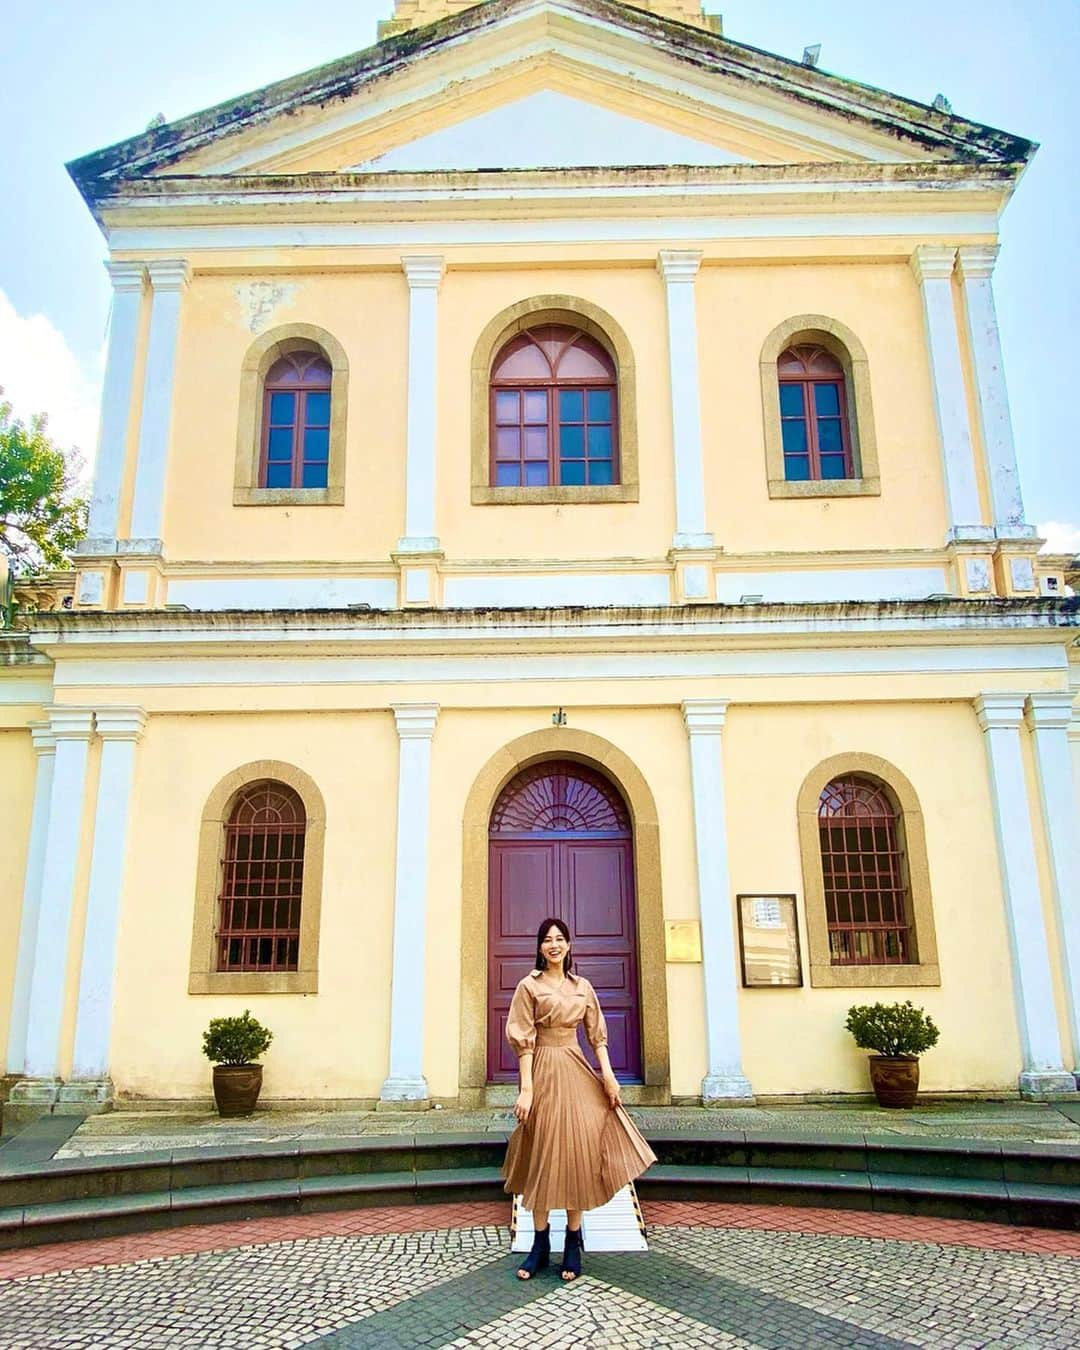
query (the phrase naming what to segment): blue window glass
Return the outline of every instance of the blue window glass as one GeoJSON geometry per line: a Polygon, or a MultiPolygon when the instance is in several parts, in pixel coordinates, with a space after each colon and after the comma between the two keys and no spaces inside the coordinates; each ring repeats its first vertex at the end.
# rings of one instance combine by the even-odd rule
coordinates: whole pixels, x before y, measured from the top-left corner
{"type": "Polygon", "coordinates": [[[588,432],[588,454],[590,458],[610,459],[612,455],[612,430],[610,426],[590,426],[588,432]]]}
{"type": "Polygon", "coordinates": [[[779,391],[781,414],[785,416],[795,416],[802,417],[804,413],[804,406],[802,386],[798,384],[780,384],[779,391]]]}
{"type": "Polygon", "coordinates": [[[544,486],[549,482],[547,461],[528,461],[525,465],[525,485],[530,486],[544,486]]]}
{"type": "Polygon", "coordinates": [[[580,422],[584,420],[584,390],[559,390],[559,417],[561,422],[580,422]]]}
{"type": "Polygon", "coordinates": [[[295,394],[284,392],[275,392],[270,395],[270,425],[291,425],[295,420],[295,394]]]}
{"type": "Polygon", "coordinates": [[[291,463],[270,463],[267,467],[267,476],[266,487],[271,488],[290,488],[292,484],[291,463]]]}
{"type": "Polygon", "coordinates": [[[324,461],[320,463],[305,463],[303,470],[303,488],[325,488],[327,484],[327,465],[324,461]]]}
{"type": "Polygon", "coordinates": [[[279,462],[292,460],[293,432],[291,427],[283,427],[270,429],[268,440],[267,457],[270,462],[279,462]]]}
{"type": "Polygon", "coordinates": [[[560,480],[562,485],[584,485],[586,481],[586,466],[584,461],[564,460],[560,466],[560,480]]]}
{"type": "Polygon", "coordinates": [[[843,454],[823,454],[821,456],[821,478],[827,480],[845,479],[845,466],[843,454]]]}
{"type": "Polygon", "coordinates": [[[611,394],[609,390],[590,390],[587,394],[588,417],[590,421],[597,422],[611,421],[611,394]]]}
{"type": "Polygon", "coordinates": [[[546,390],[525,390],[524,395],[524,422],[532,424],[546,424],[548,419],[548,396],[546,390]]]}
{"type": "Polygon", "coordinates": [[[839,417],[840,408],[839,385],[831,384],[814,384],[815,407],[818,417],[839,417]]]}
{"type": "Polygon", "coordinates": [[[806,481],[810,479],[809,462],[808,456],[794,455],[785,455],[785,480],[790,481],[806,481]]]}
{"type": "Polygon", "coordinates": [[[312,392],[307,395],[305,419],[309,426],[328,426],[330,418],[330,392],[312,392]]]}
{"type": "Polygon", "coordinates": [[[590,460],[589,465],[589,485],[610,485],[613,481],[613,468],[611,460],[590,460]]]}
{"type": "Polygon", "coordinates": [[[511,463],[500,463],[496,465],[496,486],[520,486],[520,465],[516,462],[511,463]]]}
{"type": "Polygon", "coordinates": [[[329,431],[325,428],[308,428],[304,435],[304,460],[323,461],[328,460],[329,431]]]}
{"type": "Polygon", "coordinates": [[[818,419],[818,444],[822,455],[831,454],[842,454],[843,447],[840,418],[818,419]]]}
{"type": "Polygon", "coordinates": [[[496,422],[500,424],[517,424],[519,420],[519,393],[515,391],[498,391],[495,396],[495,408],[496,422]]]}
{"type": "Polygon", "coordinates": [[[582,458],[584,454],[584,428],[580,425],[562,425],[560,429],[560,456],[566,458],[582,458]]]}
{"type": "Polygon", "coordinates": [[[788,454],[806,454],[808,450],[806,428],[805,422],[798,420],[783,420],[782,427],[783,450],[788,454]]]}

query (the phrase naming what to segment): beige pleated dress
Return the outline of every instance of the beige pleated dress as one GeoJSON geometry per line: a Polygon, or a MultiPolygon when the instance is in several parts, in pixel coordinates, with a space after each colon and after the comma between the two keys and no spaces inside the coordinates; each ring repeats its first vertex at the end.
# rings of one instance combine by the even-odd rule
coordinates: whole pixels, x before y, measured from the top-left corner
{"type": "Polygon", "coordinates": [[[577,1045],[577,1026],[584,1020],[586,1035],[594,1049],[607,1043],[606,1025],[593,987],[582,977],[570,972],[558,989],[552,989],[535,970],[518,984],[510,1007],[506,1036],[518,1056],[533,1050],[533,1105],[526,1123],[519,1123],[509,1140],[503,1171],[506,1192],[521,1195],[527,1210],[592,1210],[606,1203],[614,1194],[656,1161],[656,1157],[622,1106],[612,1108],[601,1083],[577,1045]]]}

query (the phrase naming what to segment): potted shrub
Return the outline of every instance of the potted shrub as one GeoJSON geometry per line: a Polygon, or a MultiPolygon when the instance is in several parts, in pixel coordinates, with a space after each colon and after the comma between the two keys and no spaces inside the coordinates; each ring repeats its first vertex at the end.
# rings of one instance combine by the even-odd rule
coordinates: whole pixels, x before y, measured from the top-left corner
{"type": "Polygon", "coordinates": [[[922,1008],[916,1008],[909,999],[905,1003],[861,1005],[850,1007],[845,1024],[860,1048],[877,1052],[869,1058],[871,1081],[879,1106],[909,1108],[915,1104],[919,1082],[919,1056],[936,1044],[939,1038],[939,1029],[922,1008]]]}
{"type": "Polygon", "coordinates": [[[253,1112],[262,1086],[262,1065],[254,1061],[270,1046],[273,1035],[246,1010],[242,1015],[211,1019],[208,1030],[203,1033],[203,1051],[213,1063],[213,1090],[219,1114],[224,1117],[249,1115],[253,1112]]]}

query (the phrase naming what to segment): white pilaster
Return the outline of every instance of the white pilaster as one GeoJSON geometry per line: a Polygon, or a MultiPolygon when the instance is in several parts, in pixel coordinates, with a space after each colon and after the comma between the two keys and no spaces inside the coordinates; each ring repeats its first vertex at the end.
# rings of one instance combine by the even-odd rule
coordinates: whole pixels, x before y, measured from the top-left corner
{"type": "Polygon", "coordinates": [[[1026,523],[1017,463],[1002,353],[991,278],[998,252],[996,245],[964,245],[958,250],[958,271],[964,290],[967,328],[975,377],[980,424],[987,456],[995,531],[999,538],[1026,539],[1035,537],[1035,527],[1026,523]]]}
{"type": "Polygon", "coordinates": [[[190,266],[185,260],[159,260],[149,263],[148,269],[152,290],[152,303],[143,392],[143,398],[130,537],[123,545],[123,551],[161,554],[165,488],[172,419],[174,375],[182,296],[190,277],[190,266]]]}
{"type": "Polygon", "coordinates": [[[1037,1096],[1075,1090],[1075,1079],[1064,1068],[1051,980],[1051,971],[1020,737],[1025,698],[1020,694],[985,694],[975,699],[975,709],[985,740],[994,808],[994,820],[1012,958],[1014,995],[1023,1056],[1019,1085],[1023,1095],[1037,1096]]]}
{"type": "Polygon", "coordinates": [[[96,727],[102,746],[75,1033],[73,1079],[60,1090],[60,1100],[90,1104],[111,1101],[112,1087],[109,1077],[111,1028],[115,983],[116,951],[136,746],[147,720],[142,708],[112,707],[97,710],[96,727]]]}
{"type": "Polygon", "coordinates": [[[382,1087],[379,1099],[385,1103],[426,1104],[430,1093],[423,1072],[423,1047],[431,749],[438,712],[437,704],[393,704],[399,743],[399,769],[389,1065],[389,1074],[382,1087]]]}
{"type": "Polygon", "coordinates": [[[119,524],[119,504],[127,454],[134,385],[135,360],[146,271],[145,264],[109,261],[105,264],[113,286],[107,355],[102,394],[100,425],[87,537],[80,546],[79,552],[95,554],[115,551],[119,524]]]}
{"type": "Polygon", "coordinates": [[[430,553],[439,551],[435,519],[437,418],[437,295],[446,268],[442,256],[403,256],[401,262],[409,285],[409,336],[407,402],[406,491],[405,533],[398,541],[397,552],[430,553]]]}
{"type": "Polygon", "coordinates": [[[912,253],[911,266],[921,288],[933,386],[935,411],[941,445],[950,524],[949,541],[993,539],[993,528],[981,524],[981,514],[963,371],[951,282],[956,250],[949,246],[921,245],[912,253]]]}
{"type": "Polygon", "coordinates": [[[88,750],[93,727],[93,712],[88,709],[54,705],[49,708],[49,726],[56,743],[54,769],[42,877],[37,938],[29,1000],[24,1071],[27,1077],[13,1088],[11,1100],[49,1104],[55,1100],[58,1089],[59,1059],[71,916],[79,850],[82,833],[88,750]]]}
{"type": "Polygon", "coordinates": [[[701,930],[706,1023],[707,1072],[702,1084],[702,1101],[753,1098],[752,1088],[742,1069],[737,992],[737,965],[732,917],[726,825],[722,735],[728,700],[691,699],[682,704],[689,739],[701,930]]]}
{"type": "Polygon", "coordinates": [[[1025,716],[1032,735],[1038,772],[1040,807],[1049,851],[1055,904],[1065,969],[1074,1073],[1080,1074],[1080,825],[1078,821],[1079,785],[1074,776],[1068,734],[1073,714],[1073,696],[1070,692],[1034,694],[1028,697],[1025,716]]]}
{"type": "Polygon", "coordinates": [[[676,508],[676,531],[672,546],[677,550],[714,547],[714,537],[707,531],[705,517],[705,494],[701,421],[695,283],[702,256],[698,250],[660,250],[657,260],[657,268],[665,283],[668,321],[669,359],[676,508]]]}
{"type": "Polygon", "coordinates": [[[6,1062],[8,1073],[21,1074],[24,1069],[30,993],[38,938],[41,892],[54,770],[56,742],[51,728],[46,724],[31,727],[32,744],[36,754],[36,777],[22,898],[6,1062]]]}

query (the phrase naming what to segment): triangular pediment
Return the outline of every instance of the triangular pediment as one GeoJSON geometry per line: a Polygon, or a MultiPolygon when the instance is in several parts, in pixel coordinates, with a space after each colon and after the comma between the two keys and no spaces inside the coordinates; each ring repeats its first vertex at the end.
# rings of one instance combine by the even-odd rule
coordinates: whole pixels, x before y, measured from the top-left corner
{"type": "Polygon", "coordinates": [[[610,0],[491,0],[434,24],[397,36],[344,60],[160,128],[73,163],[70,171],[95,207],[116,185],[146,179],[325,175],[402,170],[412,172],[617,166],[956,163],[1022,163],[1034,149],[1030,143],[610,0]]]}

